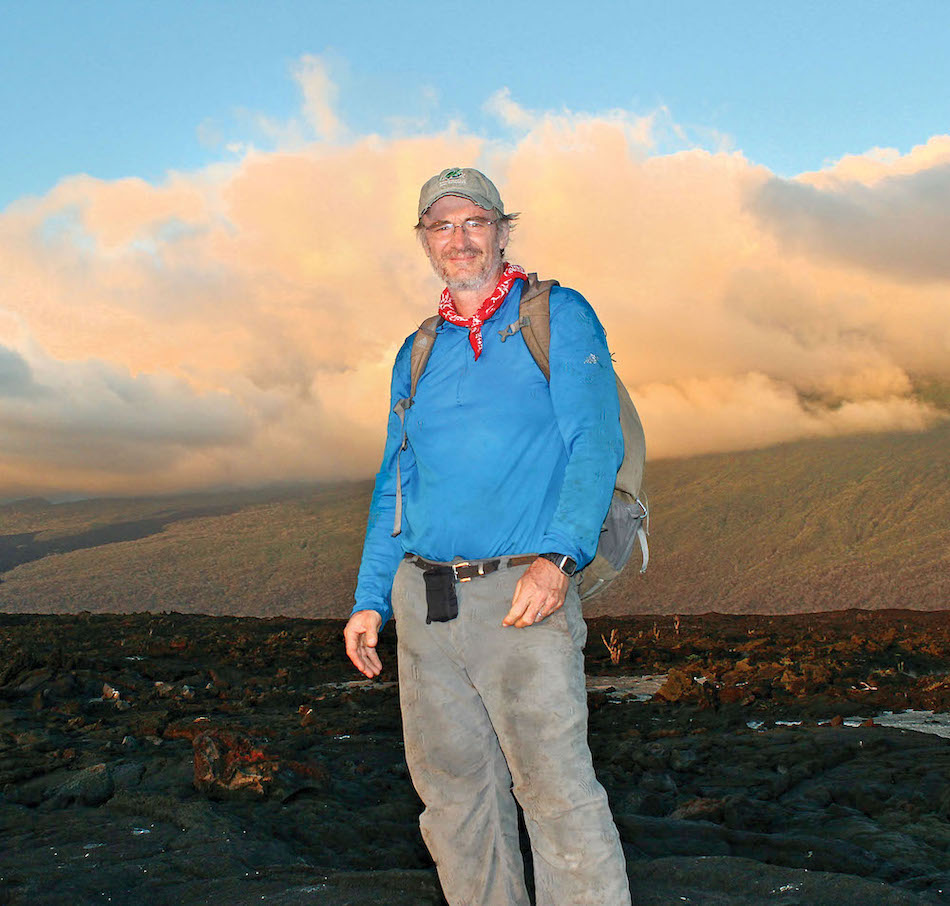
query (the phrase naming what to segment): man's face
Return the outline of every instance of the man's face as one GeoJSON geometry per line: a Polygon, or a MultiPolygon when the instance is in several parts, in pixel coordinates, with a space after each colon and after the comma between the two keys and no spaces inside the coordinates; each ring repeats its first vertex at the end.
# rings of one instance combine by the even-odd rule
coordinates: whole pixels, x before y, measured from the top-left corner
{"type": "MultiPolygon", "coordinates": [[[[434,269],[450,290],[476,290],[496,280],[502,266],[502,251],[508,239],[508,224],[492,225],[477,236],[457,227],[448,237],[434,236],[427,232],[423,232],[423,244],[434,269]]],[[[443,196],[434,203],[421,218],[425,228],[441,222],[460,224],[468,219],[493,220],[493,214],[468,199],[457,196],[443,196]]]]}

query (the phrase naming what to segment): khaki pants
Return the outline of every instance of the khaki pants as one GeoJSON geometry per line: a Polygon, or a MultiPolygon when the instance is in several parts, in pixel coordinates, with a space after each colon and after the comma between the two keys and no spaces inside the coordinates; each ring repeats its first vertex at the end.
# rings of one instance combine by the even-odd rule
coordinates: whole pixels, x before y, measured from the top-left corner
{"type": "Polygon", "coordinates": [[[459,617],[451,622],[426,624],[424,575],[418,567],[403,561],[395,577],[392,598],[397,627],[400,693],[407,763],[415,787],[425,806],[420,822],[423,837],[436,864],[445,897],[452,906],[528,906],[513,792],[523,809],[533,852],[537,906],[623,906],[630,903],[625,861],[603,788],[595,778],[587,740],[587,708],[582,651],[587,632],[575,587],[572,583],[564,607],[538,624],[522,629],[502,626],[517,582],[526,567],[509,568],[457,585],[459,617]]]}

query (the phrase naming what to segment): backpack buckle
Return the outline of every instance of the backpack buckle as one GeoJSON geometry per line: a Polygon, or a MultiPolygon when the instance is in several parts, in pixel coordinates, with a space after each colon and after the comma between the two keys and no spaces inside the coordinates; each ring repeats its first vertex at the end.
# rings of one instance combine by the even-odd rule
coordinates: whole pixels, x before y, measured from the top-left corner
{"type": "Polygon", "coordinates": [[[522,328],[528,326],[530,323],[530,316],[522,316],[519,320],[512,323],[502,330],[498,331],[499,333],[501,342],[503,342],[510,336],[512,336],[519,332],[522,328]]]}

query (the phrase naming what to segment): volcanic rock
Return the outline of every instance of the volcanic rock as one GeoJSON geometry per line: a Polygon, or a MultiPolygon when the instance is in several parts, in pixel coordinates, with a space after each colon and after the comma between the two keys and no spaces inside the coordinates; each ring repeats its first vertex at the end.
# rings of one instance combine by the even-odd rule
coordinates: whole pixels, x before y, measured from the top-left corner
{"type": "Polygon", "coordinates": [[[318,790],[326,784],[328,777],[325,767],[315,762],[302,763],[283,759],[261,741],[237,730],[221,728],[212,728],[198,734],[193,738],[194,764],[194,785],[198,790],[211,798],[245,797],[262,798],[269,796],[284,800],[305,788],[318,790]]]}
{"type": "MultiPolygon", "coordinates": [[[[259,620],[145,613],[118,616],[0,616],[0,837],[0,903],[23,906],[125,902],[140,894],[155,903],[319,902],[332,906],[367,900],[402,906],[439,906],[438,882],[418,829],[419,805],[403,757],[393,631],[386,629],[379,640],[384,674],[374,682],[353,673],[340,644],[341,623],[282,619],[259,620]],[[123,712],[101,694],[107,682],[131,708],[123,712]]],[[[950,700],[950,621],[945,614],[852,612],[794,617],[708,616],[680,621],[655,616],[591,620],[587,671],[604,679],[589,720],[592,755],[620,829],[636,902],[652,906],[688,901],[708,906],[947,903],[950,886],[950,741],[931,735],[856,723],[903,708],[926,709],[950,700]],[[667,699],[619,695],[629,682],[645,674],[667,673],[667,699]],[[622,665],[613,665],[599,639],[614,629],[626,641],[622,665]]]]}
{"type": "Polygon", "coordinates": [[[677,702],[694,694],[694,680],[692,675],[682,670],[676,669],[671,669],[665,682],[656,695],[668,702],[677,702]]]}

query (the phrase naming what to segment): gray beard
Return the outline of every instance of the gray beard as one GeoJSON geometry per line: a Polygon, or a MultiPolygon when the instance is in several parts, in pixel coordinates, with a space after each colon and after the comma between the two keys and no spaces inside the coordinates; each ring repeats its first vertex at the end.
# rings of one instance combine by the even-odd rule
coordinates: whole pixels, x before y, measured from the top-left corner
{"type": "Polygon", "coordinates": [[[504,264],[504,256],[500,253],[487,256],[480,271],[465,279],[450,279],[448,273],[441,263],[433,255],[429,254],[429,259],[435,273],[445,284],[450,291],[474,291],[484,286],[491,281],[493,274],[504,264]]]}
{"type": "Polygon", "coordinates": [[[488,281],[489,277],[486,275],[478,275],[462,280],[451,280],[447,279],[445,273],[438,274],[443,280],[450,291],[473,291],[478,289],[488,281]]]}

